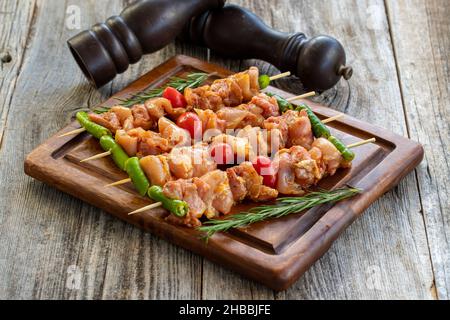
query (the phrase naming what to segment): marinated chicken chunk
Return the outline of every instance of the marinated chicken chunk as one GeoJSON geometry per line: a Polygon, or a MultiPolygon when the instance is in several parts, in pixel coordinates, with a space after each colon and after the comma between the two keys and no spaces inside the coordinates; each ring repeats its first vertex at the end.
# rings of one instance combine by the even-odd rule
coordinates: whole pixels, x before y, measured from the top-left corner
{"type": "Polygon", "coordinates": [[[115,134],[115,132],[121,128],[121,125],[118,117],[115,113],[111,112],[106,112],[101,114],[91,113],[89,115],[89,119],[94,122],[108,129],[114,134],[115,134]]]}
{"type": "MultiPolygon", "coordinates": [[[[273,162],[277,175],[277,188],[280,193],[284,194],[301,195],[305,193],[304,190],[316,184],[322,177],[322,172],[319,167],[317,162],[306,149],[300,146],[295,146],[288,149],[281,149],[276,155],[273,162]]],[[[320,157],[320,153],[316,155],[320,157]]]]}
{"type": "Polygon", "coordinates": [[[219,213],[224,214],[229,214],[234,203],[233,195],[229,184],[227,175],[224,171],[218,170],[213,170],[198,178],[194,178],[193,181],[197,184],[200,196],[206,205],[207,208],[205,212],[206,217],[210,219],[219,216],[219,213]],[[208,187],[200,188],[199,182],[206,184],[208,187]]]}
{"type": "Polygon", "coordinates": [[[206,85],[207,86],[202,86],[194,89],[190,88],[186,88],[184,91],[184,95],[187,103],[190,108],[209,109],[214,111],[219,109],[224,106],[222,99],[219,94],[211,90],[210,86],[206,85]]]}
{"type": "Polygon", "coordinates": [[[251,100],[250,104],[252,104],[261,109],[262,111],[261,113],[264,118],[267,118],[273,116],[280,116],[278,103],[275,97],[271,97],[269,96],[264,93],[259,93],[258,95],[254,96],[251,100]]]}
{"type": "Polygon", "coordinates": [[[270,131],[277,130],[275,133],[269,136],[279,137],[277,141],[280,145],[280,147],[289,147],[299,145],[307,149],[310,149],[313,142],[314,138],[310,121],[305,110],[300,111],[288,110],[283,115],[275,117],[270,117],[264,121],[263,127],[270,131]]]}
{"type": "Polygon", "coordinates": [[[235,107],[224,107],[222,108],[216,112],[218,118],[224,121],[226,129],[232,129],[241,128],[243,124],[244,119],[252,115],[249,111],[240,109],[235,107]]]}
{"type": "Polygon", "coordinates": [[[146,175],[149,179],[152,185],[164,186],[167,182],[172,180],[172,177],[170,173],[169,165],[167,159],[164,155],[149,155],[151,156],[146,156],[140,159],[140,164],[146,175]]]}
{"type": "Polygon", "coordinates": [[[158,126],[160,134],[164,138],[168,141],[171,148],[176,147],[186,146],[190,145],[191,141],[191,137],[189,132],[179,127],[172,121],[164,117],[163,117],[158,120],[158,126]]]}
{"type": "Polygon", "coordinates": [[[189,207],[189,211],[186,217],[180,219],[170,215],[172,221],[177,221],[182,224],[184,224],[191,227],[195,227],[201,225],[200,219],[201,217],[207,209],[206,205],[203,201],[199,195],[198,190],[197,184],[193,183],[191,179],[187,180],[183,179],[179,179],[174,181],[170,181],[165,184],[163,188],[163,192],[166,197],[173,199],[183,200],[187,203],[189,207]]]}
{"type": "Polygon", "coordinates": [[[134,105],[131,109],[131,110],[133,117],[133,124],[134,128],[141,128],[145,130],[148,130],[156,127],[156,120],[150,117],[148,113],[147,109],[144,104],[137,104],[139,105],[134,105]]]}
{"type": "Polygon", "coordinates": [[[243,161],[251,159],[255,156],[255,153],[247,138],[243,138],[225,134],[221,134],[212,138],[211,147],[212,148],[218,144],[223,143],[230,145],[233,152],[237,161],[243,161]]]}
{"type": "Polygon", "coordinates": [[[171,172],[175,178],[181,178],[186,179],[194,177],[199,177],[207,173],[216,169],[217,165],[210,155],[208,145],[204,144],[199,144],[192,146],[174,148],[167,156],[167,157],[171,172]]]}
{"type": "Polygon", "coordinates": [[[167,152],[171,150],[169,143],[169,141],[156,132],[143,130],[142,128],[136,128],[125,132],[125,130],[117,130],[115,137],[116,141],[125,151],[129,156],[136,156],[141,157],[149,155],[156,155],[167,152]]]}
{"type": "Polygon", "coordinates": [[[267,141],[268,141],[267,132],[263,131],[260,127],[256,127],[247,126],[239,130],[236,136],[239,138],[243,138],[247,139],[250,145],[252,150],[254,151],[255,155],[267,155],[270,150],[267,141]]]}
{"type": "Polygon", "coordinates": [[[155,120],[155,121],[159,120],[162,116],[168,115],[170,118],[175,119],[183,113],[188,110],[185,108],[174,108],[169,100],[161,97],[159,97],[150,99],[145,102],[145,106],[147,109],[149,116],[155,120]]]}
{"type": "Polygon", "coordinates": [[[330,141],[324,138],[317,138],[312,144],[313,148],[319,149],[321,153],[321,158],[319,164],[324,165],[325,174],[330,175],[334,175],[337,169],[341,167],[345,168],[351,166],[351,163],[345,161],[342,156],[340,152],[336,148],[330,141]]]}
{"type": "MultiPolygon", "coordinates": [[[[209,219],[218,216],[220,213],[225,214],[229,213],[234,203],[233,198],[226,173],[219,170],[214,170],[206,174],[199,178],[195,177],[192,179],[180,179],[168,182],[163,188],[163,192],[167,197],[185,201],[189,206],[189,212],[186,219],[178,219],[178,223],[196,226],[202,224],[199,220],[204,213],[209,219]]],[[[175,221],[174,218],[169,218],[175,221]]]]}
{"type": "Polygon", "coordinates": [[[239,165],[226,170],[231,190],[233,194],[233,197],[236,202],[243,200],[244,198],[248,198],[254,201],[265,201],[276,198],[278,195],[278,191],[267,186],[263,185],[263,179],[256,171],[250,162],[244,162],[239,165]]]}
{"type": "Polygon", "coordinates": [[[215,80],[211,86],[211,90],[216,93],[221,97],[223,104],[227,107],[239,105],[243,102],[243,98],[242,91],[237,81],[232,77],[227,78],[215,80]]]}
{"type": "Polygon", "coordinates": [[[216,130],[219,132],[224,132],[227,127],[227,123],[226,120],[220,118],[218,113],[213,112],[213,111],[208,109],[204,110],[200,109],[194,109],[197,114],[202,124],[202,132],[204,133],[208,130],[216,130]]]}
{"type": "Polygon", "coordinates": [[[187,103],[190,108],[209,109],[216,111],[224,107],[235,107],[243,103],[251,100],[253,96],[257,95],[259,91],[259,81],[258,83],[259,71],[255,66],[248,69],[248,70],[235,74],[223,79],[216,79],[211,85],[207,85],[192,89],[193,88],[185,88],[184,95],[187,103]]]}

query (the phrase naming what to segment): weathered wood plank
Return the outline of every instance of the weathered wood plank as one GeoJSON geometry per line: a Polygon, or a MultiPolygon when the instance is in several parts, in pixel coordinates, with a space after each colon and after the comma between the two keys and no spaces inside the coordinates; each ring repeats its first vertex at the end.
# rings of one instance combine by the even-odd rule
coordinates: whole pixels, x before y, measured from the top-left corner
{"type": "MultiPolygon", "coordinates": [[[[114,84],[97,91],[88,85],[66,48],[65,41],[78,30],[66,30],[64,22],[67,3],[59,1],[41,1],[37,3],[33,35],[30,39],[29,46],[10,107],[8,122],[14,124],[5,129],[1,158],[14,160],[2,162],[0,176],[2,183],[0,189],[0,240],[2,244],[0,248],[0,298],[68,298],[72,299],[101,298],[200,298],[201,268],[201,258],[119,221],[100,211],[54,189],[32,180],[24,175],[22,164],[26,154],[69,121],[70,115],[80,108],[91,107],[110,95],[111,91],[131,80],[144,71],[137,69],[126,74],[114,84]],[[77,289],[77,278],[80,274],[80,285],[77,289]],[[73,279],[73,284],[66,283],[73,279]]],[[[124,4],[118,0],[107,2],[93,1],[70,1],[81,8],[83,29],[120,11],[124,4]]],[[[175,53],[173,47],[141,64],[141,68],[150,68],[175,53]]]]}
{"type": "Polygon", "coordinates": [[[3,23],[0,23],[0,149],[2,144],[3,134],[9,111],[10,101],[16,85],[17,76],[21,69],[24,53],[26,49],[26,41],[30,34],[30,28],[32,22],[35,5],[35,1],[28,1],[22,2],[9,0],[0,2],[0,19],[3,23]]]}
{"type": "Polygon", "coordinates": [[[387,1],[392,36],[398,64],[399,79],[402,91],[405,111],[411,138],[422,143],[425,149],[425,159],[417,170],[417,176],[427,234],[435,278],[437,295],[441,299],[450,299],[450,217],[449,178],[450,166],[449,162],[450,154],[450,110],[448,106],[450,99],[450,68],[450,37],[450,7],[448,1],[442,0],[427,1],[403,0],[401,1],[387,1]]]}
{"type": "MultiPolygon", "coordinates": [[[[65,3],[57,1],[41,1],[36,8],[33,32],[13,97],[3,100],[2,110],[10,110],[8,120],[15,125],[6,127],[0,157],[14,161],[3,162],[0,168],[0,241],[4,244],[0,248],[0,298],[274,298],[273,292],[209,262],[176,247],[114,219],[79,201],[24,176],[21,164],[25,155],[52,133],[62,127],[77,109],[94,105],[142,73],[176,53],[190,54],[202,58],[207,57],[204,50],[178,44],[146,58],[99,92],[88,86],[69,54],[63,42],[76,32],[64,28],[65,3]],[[81,274],[81,288],[69,290],[65,284],[77,271],[81,274]]],[[[277,299],[288,298],[433,298],[433,290],[429,289],[433,281],[415,176],[411,175],[378,202],[342,236],[325,256],[291,290],[274,295],[277,299]]],[[[280,1],[275,7],[272,1],[232,1],[249,7],[275,27],[287,31],[304,31],[309,34],[328,33],[342,40],[355,71],[354,79],[323,94],[320,99],[341,110],[401,133],[407,133],[383,1],[280,1]]],[[[448,247],[438,245],[447,217],[438,217],[447,211],[443,176],[450,170],[442,163],[445,150],[432,159],[426,158],[432,178],[427,177],[425,169],[418,172],[420,190],[423,197],[428,197],[423,203],[425,212],[431,212],[426,220],[428,226],[434,225],[434,241],[430,240],[435,270],[444,270],[438,281],[439,297],[445,297],[440,288],[448,286],[448,247]],[[432,206],[440,201],[443,210],[433,211],[432,206]],[[433,189],[424,190],[427,181],[434,181],[433,189]]],[[[90,1],[70,1],[82,8],[82,29],[119,12],[124,4],[116,0],[107,3],[90,1]]],[[[419,126],[432,116],[439,118],[426,103],[415,104],[417,110],[410,113],[408,121],[419,126]]],[[[411,135],[423,138],[422,132],[443,136],[448,130],[444,122],[438,122],[439,128],[423,128],[410,130],[411,135]]],[[[254,61],[229,61],[212,55],[211,59],[235,70],[251,65],[254,61]]],[[[403,91],[421,92],[416,80],[412,90],[402,76],[402,68],[413,68],[399,64],[403,91]]],[[[21,3],[20,21],[31,21],[29,14],[32,3],[21,3]]],[[[300,92],[298,82],[278,81],[281,87],[300,92]]],[[[448,39],[431,52],[438,56],[448,51],[448,39]]],[[[432,101],[434,106],[443,108],[448,94],[448,86],[446,93],[432,101]]],[[[438,76],[445,80],[445,70],[435,58],[438,76]]],[[[5,91],[11,97],[13,92],[8,81],[6,90],[0,87],[0,98],[5,91]]],[[[397,29],[409,28],[410,21],[402,20],[397,29]]],[[[276,71],[265,63],[256,62],[271,73],[276,71]]],[[[441,29],[441,24],[435,22],[429,30],[441,29]]],[[[15,6],[15,1],[6,0],[6,7],[15,6]]],[[[449,119],[445,107],[440,116],[449,119]]],[[[431,150],[431,139],[423,142],[431,150]]],[[[18,31],[19,38],[27,39],[18,31]]],[[[399,31],[394,40],[402,36],[399,31]]],[[[439,86],[443,91],[445,83],[439,86]]]]}
{"type": "MultiPolygon", "coordinates": [[[[324,257],[317,263],[290,290],[274,295],[278,299],[343,299],[434,298],[430,290],[433,280],[419,198],[414,175],[409,175],[400,185],[369,208],[359,221],[349,228],[324,257]]],[[[347,52],[349,63],[356,69],[350,83],[341,82],[337,87],[326,92],[316,99],[344,112],[387,128],[401,134],[407,134],[396,72],[395,61],[391,45],[384,3],[380,1],[279,1],[275,7],[271,1],[248,1],[242,0],[233,2],[252,9],[267,22],[278,29],[291,32],[302,31],[308,34],[330,34],[341,40],[347,52]]],[[[270,298],[271,292],[210,263],[204,262],[203,298],[270,298]]],[[[298,82],[290,80],[278,81],[280,87],[297,92],[302,90],[298,82]]],[[[239,65],[243,68],[255,61],[244,61],[239,65]]],[[[228,62],[234,67],[236,63],[228,62]]],[[[211,60],[217,59],[212,55],[211,60]]]]}

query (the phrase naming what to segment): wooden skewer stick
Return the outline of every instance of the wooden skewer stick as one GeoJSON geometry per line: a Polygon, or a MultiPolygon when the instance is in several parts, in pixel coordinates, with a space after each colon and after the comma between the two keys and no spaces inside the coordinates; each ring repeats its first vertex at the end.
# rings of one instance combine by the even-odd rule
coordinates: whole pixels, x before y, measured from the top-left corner
{"type": "Polygon", "coordinates": [[[343,117],[345,115],[343,114],[340,114],[336,115],[332,117],[322,120],[322,123],[325,124],[339,119],[343,117]]]}
{"type": "Polygon", "coordinates": [[[58,136],[59,138],[71,135],[79,134],[80,133],[86,131],[86,129],[82,127],[83,128],[76,129],[58,136]]]}
{"type": "Polygon", "coordinates": [[[101,153],[85,159],[79,161],[82,162],[86,162],[88,161],[97,159],[109,156],[110,154],[111,156],[111,151],[108,151],[101,153]]]}
{"type": "Polygon", "coordinates": [[[129,213],[127,214],[130,215],[136,214],[138,213],[152,209],[156,208],[162,205],[162,203],[161,202],[157,202],[149,205],[136,210],[129,213]]]}
{"type": "Polygon", "coordinates": [[[123,179],[110,184],[105,185],[104,187],[109,187],[116,186],[128,183],[132,181],[131,178],[125,178],[127,179],[123,179]]]}
{"type": "Polygon", "coordinates": [[[371,139],[364,140],[348,145],[347,148],[353,148],[364,145],[369,143],[373,143],[376,142],[376,138],[369,138],[371,139]]]}
{"type": "Polygon", "coordinates": [[[315,91],[312,91],[298,96],[296,96],[286,99],[286,101],[290,102],[301,99],[307,98],[313,96],[317,95],[315,91]]]}
{"type": "Polygon", "coordinates": [[[286,77],[291,75],[291,72],[289,71],[287,72],[282,73],[269,77],[270,81],[276,80],[281,78],[286,77]]]}

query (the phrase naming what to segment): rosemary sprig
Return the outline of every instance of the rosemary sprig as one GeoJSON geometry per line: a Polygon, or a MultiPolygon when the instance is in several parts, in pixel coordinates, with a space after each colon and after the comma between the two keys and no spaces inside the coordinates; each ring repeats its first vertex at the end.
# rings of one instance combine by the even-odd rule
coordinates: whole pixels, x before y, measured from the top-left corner
{"type": "Polygon", "coordinates": [[[246,212],[236,214],[224,219],[213,219],[206,222],[198,230],[205,233],[204,237],[206,240],[217,232],[225,232],[233,228],[237,228],[247,226],[251,224],[272,218],[279,218],[293,213],[297,213],[310,208],[323,204],[336,202],[353,196],[363,191],[356,188],[347,188],[349,187],[328,191],[323,190],[310,193],[304,196],[298,197],[294,197],[278,198],[276,204],[272,205],[264,205],[252,208],[246,212]]]}
{"type": "Polygon", "coordinates": [[[185,78],[175,77],[171,77],[167,83],[161,87],[157,88],[150,89],[132,96],[132,97],[125,99],[118,99],[121,101],[121,105],[126,107],[130,107],[136,104],[140,104],[144,103],[148,99],[156,97],[161,96],[165,88],[169,87],[169,86],[174,88],[181,92],[182,92],[187,88],[193,88],[197,87],[203,83],[210,75],[206,73],[190,73],[185,78]]]}
{"type": "MultiPolygon", "coordinates": [[[[191,73],[186,76],[186,78],[177,77],[175,76],[170,78],[168,82],[164,85],[158,88],[153,88],[143,92],[134,95],[126,99],[118,99],[121,105],[125,107],[131,107],[137,104],[142,104],[148,99],[161,96],[165,88],[169,87],[169,86],[174,88],[181,92],[182,92],[187,88],[195,88],[199,86],[213,74],[202,73],[198,72],[196,73],[191,73]]],[[[92,112],[99,114],[109,111],[109,107],[100,106],[92,112]]]]}

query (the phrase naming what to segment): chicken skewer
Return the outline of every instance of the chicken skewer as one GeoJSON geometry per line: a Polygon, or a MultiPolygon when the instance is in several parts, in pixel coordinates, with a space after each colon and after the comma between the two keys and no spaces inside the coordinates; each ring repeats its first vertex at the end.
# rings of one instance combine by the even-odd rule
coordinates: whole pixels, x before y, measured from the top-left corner
{"type": "MultiPolygon", "coordinates": [[[[229,82],[237,77],[237,75],[241,75],[238,81],[233,80],[235,87],[237,86],[241,91],[244,89],[248,98],[255,94],[260,90],[259,87],[258,70],[255,66],[246,71],[242,72],[224,79],[220,79],[215,81],[216,86],[214,87],[222,96],[228,92],[226,88],[222,84],[228,80],[229,82]],[[244,87],[241,89],[239,85],[244,87]]],[[[179,92],[171,86],[171,81],[167,86],[163,92],[161,88],[161,95],[169,97],[174,96],[175,92],[179,92]]],[[[170,114],[179,114],[187,110],[182,110],[186,106],[182,104],[181,106],[176,106],[168,108],[164,110],[170,114]]],[[[270,77],[264,75],[260,77],[266,76],[269,82],[283,77],[289,76],[291,72],[286,72],[270,77]]],[[[63,134],[58,137],[65,137],[71,135],[77,134],[85,131],[82,127],[63,134]]],[[[192,93],[193,84],[197,85],[201,83],[194,83],[186,86],[189,90],[187,91],[192,93]]],[[[203,88],[208,87],[204,86],[203,88]]]]}
{"type": "MultiPolygon", "coordinates": [[[[198,219],[204,212],[208,212],[207,216],[214,216],[219,213],[228,213],[229,208],[235,201],[239,201],[248,196],[253,200],[266,200],[277,196],[278,190],[262,185],[263,178],[257,174],[251,163],[247,162],[235,167],[228,169],[226,178],[220,170],[216,170],[210,171],[199,178],[179,179],[175,181],[169,181],[164,184],[165,190],[155,185],[151,187],[149,182],[138,158],[137,157],[129,158],[125,153],[109,134],[108,130],[87,120],[84,124],[89,133],[96,137],[100,137],[102,147],[109,148],[112,152],[114,160],[119,167],[127,172],[136,188],[141,195],[148,194],[151,198],[160,202],[165,208],[170,210],[174,215],[175,219],[184,217],[181,223],[191,225],[198,225],[199,221],[198,219]],[[228,196],[215,202],[212,200],[207,203],[203,202],[195,202],[198,198],[189,198],[194,195],[191,189],[194,187],[210,195],[223,195],[224,191],[228,196]],[[229,181],[227,187],[226,179],[231,182],[233,186],[232,201],[230,199],[231,185],[229,181]],[[223,183],[217,184],[216,174],[218,177],[222,176],[223,183]],[[193,215],[186,216],[190,211],[191,207],[193,215]],[[211,191],[211,185],[217,186],[211,191]],[[227,205],[220,209],[219,205],[227,205]],[[246,181],[251,178],[250,182],[246,181]],[[219,184],[220,188],[216,189],[219,184]]],[[[152,209],[158,205],[153,204],[152,209]]],[[[156,170],[150,170],[151,173],[156,170]]]]}
{"type": "MultiPolygon", "coordinates": [[[[171,102],[163,98],[157,98],[148,101],[147,107],[137,106],[130,109],[116,106],[110,110],[115,114],[106,116],[91,115],[90,119],[101,125],[106,126],[112,132],[116,134],[116,141],[124,147],[130,157],[137,154],[138,149],[145,149],[142,156],[170,151],[174,144],[181,143],[188,144],[189,136],[182,130],[177,130],[174,123],[162,116],[164,112],[160,109],[166,106],[171,102]],[[159,127],[160,135],[156,134],[150,131],[145,131],[141,128],[134,128],[127,131],[119,128],[132,128],[133,122],[145,128],[159,127]],[[155,149],[155,143],[162,147],[155,149]],[[159,108],[159,111],[154,111],[159,108]]],[[[207,130],[212,129],[223,132],[227,129],[237,129],[242,128],[249,124],[253,126],[263,126],[264,116],[278,115],[279,104],[275,98],[255,96],[250,105],[242,105],[238,108],[224,108],[215,113],[211,110],[195,110],[198,115],[187,113],[180,116],[177,123],[191,133],[191,137],[201,140],[202,133],[207,134],[207,130]],[[195,137],[195,127],[201,122],[200,133],[195,137]],[[252,111],[245,110],[246,108],[252,111]]],[[[98,155],[82,160],[85,161],[97,159],[102,157],[98,155]]],[[[106,151],[103,156],[109,156],[106,151]]],[[[330,120],[337,120],[337,116],[330,120]]]]}
{"type": "MultiPolygon", "coordinates": [[[[193,227],[201,225],[199,220],[203,214],[209,219],[217,217],[218,213],[228,214],[234,204],[248,198],[254,201],[263,201],[275,199],[279,193],[295,195],[303,195],[306,189],[314,185],[327,174],[333,175],[338,167],[349,165],[342,158],[337,149],[327,140],[323,138],[318,138],[312,150],[308,151],[302,147],[295,146],[288,150],[280,150],[279,159],[274,161],[275,165],[280,167],[277,173],[277,184],[268,187],[264,183],[264,176],[256,163],[244,162],[239,165],[229,168],[224,172],[217,170],[213,170],[198,178],[179,179],[166,182],[163,187],[163,193],[170,198],[186,201],[190,209],[189,216],[183,218],[175,217],[167,218],[173,222],[193,227]],[[213,202],[218,197],[220,201],[213,202]],[[286,161],[285,155],[289,155],[286,161]],[[290,173],[293,177],[287,177],[290,173]],[[205,186],[204,182],[208,182],[205,186]]],[[[155,208],[154,204],[133,211],[129,214],[135,214],[155,208]]],[[[366,143],[373,142],[372,138],[364,142],[366,143]]],[[[357,144],[362,145],[362,141],[357,144]]]]}

